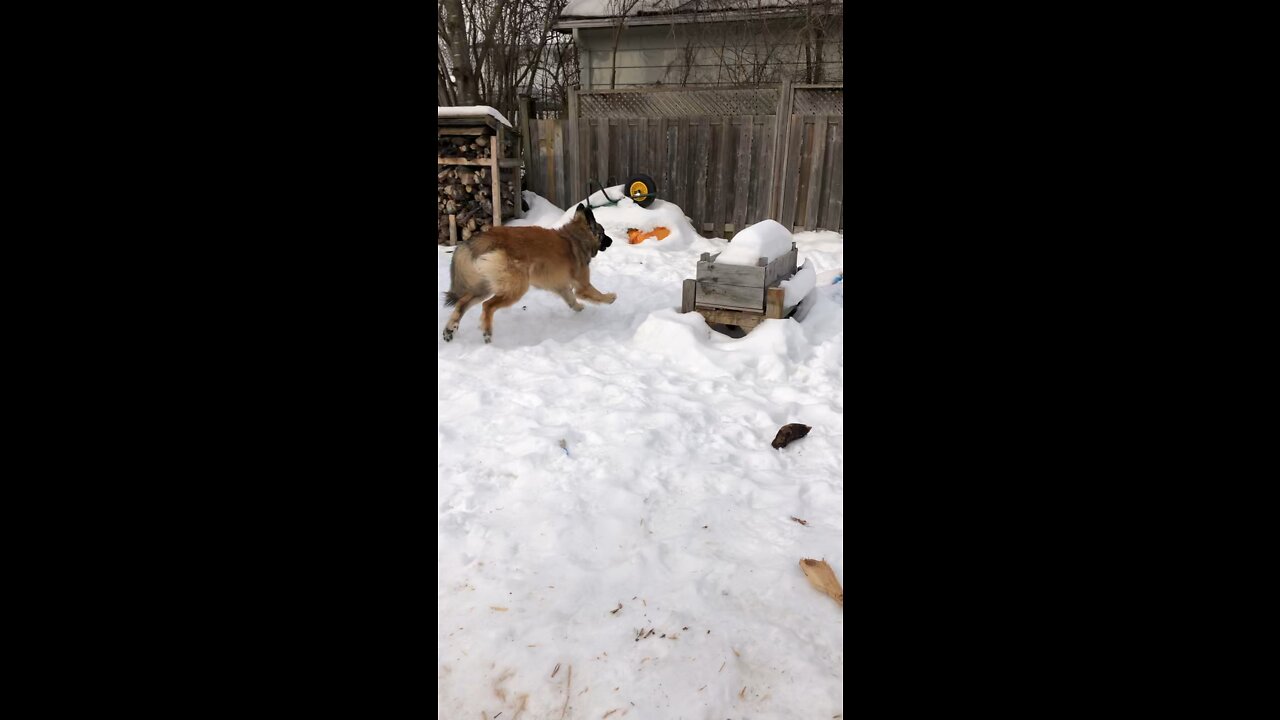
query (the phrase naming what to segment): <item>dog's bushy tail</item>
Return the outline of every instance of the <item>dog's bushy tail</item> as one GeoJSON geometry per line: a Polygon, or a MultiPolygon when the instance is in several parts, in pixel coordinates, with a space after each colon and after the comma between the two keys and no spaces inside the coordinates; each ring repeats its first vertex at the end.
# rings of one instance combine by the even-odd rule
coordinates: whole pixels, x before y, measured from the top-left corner
{"type": "Polygon", "coordinates": [[[486,295],[487,286],[483,280],[477,277],[475,272],[470,265],[473,261],[473,254],[470,248],[464,245],[458,247],[453,256],[450,268],[450,289],[443,294],[443,303],[445,307],[453,307],[465,295],[479,296],[486,295]]]}

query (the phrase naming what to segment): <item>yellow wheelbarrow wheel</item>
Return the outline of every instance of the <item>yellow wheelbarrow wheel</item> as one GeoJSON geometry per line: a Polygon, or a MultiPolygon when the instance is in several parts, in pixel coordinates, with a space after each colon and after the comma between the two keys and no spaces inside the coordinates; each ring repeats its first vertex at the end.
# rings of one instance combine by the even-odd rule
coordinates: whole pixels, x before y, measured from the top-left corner
{"type": "Polygon", "coordinates": [[[643,174],[636,174],[629,179],[625,186],[627,194],[640,207],[649,207],[657,199],[657,191],[656,184],[650,176],[643,174]]]}

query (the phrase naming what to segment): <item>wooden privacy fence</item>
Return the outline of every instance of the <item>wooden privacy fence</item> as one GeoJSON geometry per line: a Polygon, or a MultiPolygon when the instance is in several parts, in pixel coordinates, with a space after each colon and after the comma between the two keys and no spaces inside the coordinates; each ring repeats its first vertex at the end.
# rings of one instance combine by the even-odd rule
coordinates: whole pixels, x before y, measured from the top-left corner
{"type": "Polygon", "coordinates": [[[566,172],[569,156],[565,139],[567,122],[557,119],[524,119],[526,105],[522,105],[522,124],[527,123],[525,154],[526,180],[528,189],[540,195],[559,207],[566,208],[571,203],[580,200],[586,196],[585,192],[570,192],[569,179],[566,172]]]}
{"type": "Polygon", "coordinates": [[[564,120],[530,120],[522,107],[528,188],[563,208],[586,197],[588,180],[597,180],[607,186],[624,183],[634,173],[649,174],[656,181],[660,198],[680,206],[702,234],[727,237],[743,227],[770,217],[793,229],[843,230],[843,87],[784,84],[780,87],[744,89],[678,89],[657,88],[571,92],[569,117],[564,120]]]}

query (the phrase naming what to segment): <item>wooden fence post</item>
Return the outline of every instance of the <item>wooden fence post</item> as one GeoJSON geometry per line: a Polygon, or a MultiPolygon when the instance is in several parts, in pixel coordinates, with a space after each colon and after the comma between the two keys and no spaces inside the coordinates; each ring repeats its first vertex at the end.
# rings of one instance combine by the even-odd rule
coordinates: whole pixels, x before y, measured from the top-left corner
{"type": "MultiPolygon", "coordinates": [[[[525,174],[531,176],[535,173],[533,160],[530,131],[531,121],[530,116],[532,104],[530,95],[520,94],[519,99],[520,125],[522,148],[522,158],[525,174]]],[[[520,197],[521,189],[519,179],[517,178],[516,196],[520,197]]]]}
{"type": "Polygon", "coordinates": [[[572,202],[567,198],[574,198],[582,191],[584,180],[582,176],[582,160],[579,117],[579,102],[577,86],[569,89],[568,116],[569,134],[568,149],[568,155],[570,166],[567,173],[571,186],[566,194],[565,203],[572,202]]]}
{"type": "Polygon", "coordinates": [[[499,122],[493,140],[493,146],[490,153],[491,181],[493,210],[492,214],[494,226],[502,226],[502,202],[500,160],[502,158],[505,139],[504,127],[499,122]]]}

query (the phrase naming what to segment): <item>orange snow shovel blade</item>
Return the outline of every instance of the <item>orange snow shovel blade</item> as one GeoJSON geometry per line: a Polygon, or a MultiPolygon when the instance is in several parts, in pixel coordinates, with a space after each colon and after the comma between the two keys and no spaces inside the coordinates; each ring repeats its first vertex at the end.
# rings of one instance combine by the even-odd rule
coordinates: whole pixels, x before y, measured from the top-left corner
{"type": "Polygon", "coordinates": [[[651,237],[655,237],[659,242],[670,235],[670,231],[664,227],[657,227],[650,231],[642,233],[640,230],[632,228],[627,230],[628,240],[629,244],[638,244],[651,237]]]}

